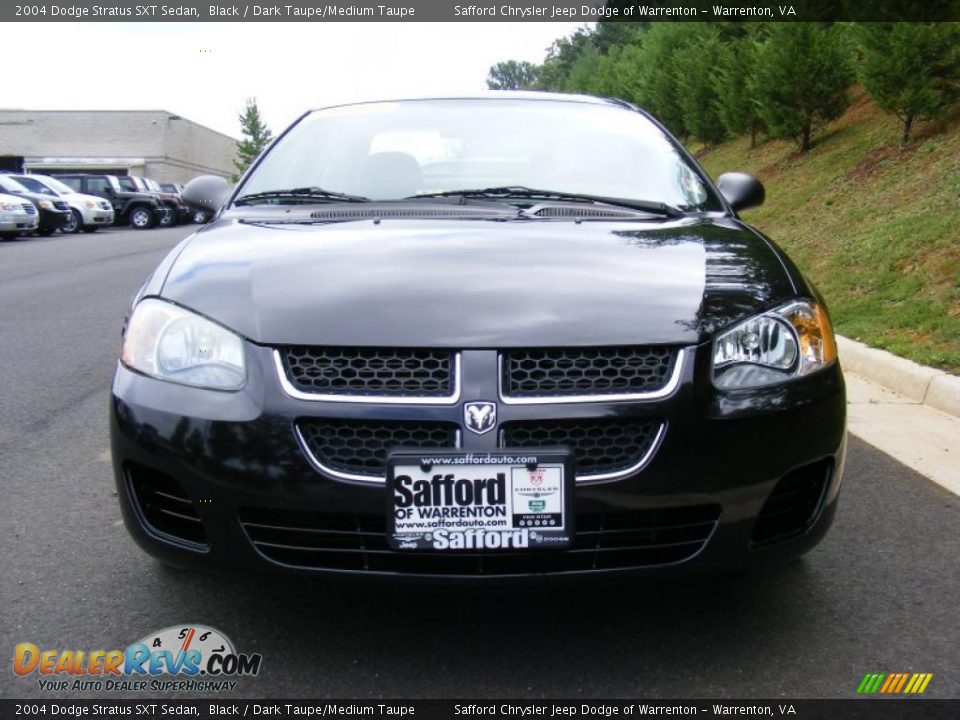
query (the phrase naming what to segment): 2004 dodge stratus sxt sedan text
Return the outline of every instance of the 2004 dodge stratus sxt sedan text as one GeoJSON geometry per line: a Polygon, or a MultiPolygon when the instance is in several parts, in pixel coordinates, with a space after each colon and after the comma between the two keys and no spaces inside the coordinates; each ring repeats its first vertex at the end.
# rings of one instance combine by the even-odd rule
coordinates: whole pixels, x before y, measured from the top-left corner
{"type": "Polygon", "coordinates": [[[216,211],[216,219],[172,250],[138,293],[124,328],[122,351],[112,388],[111,423],[114,466],[124,518],[135,540],[166,563],[189,566],[210,564],[325,572],[473,577],[579,573],[713,571],[794,559],[823,538],[835,513],[845,450],[844,384],[823,299],[775,244],[739,219],[737,211],[763,202],[763,186],[747,174],[725,173],[716,186],[674,138],[652,118],[628,103],[577,96],[503,92],[477,97],[362,103],[308,112],[279,137],[232,190],[218,178],[198,178],[183,191],[190,204],[216,211]]]}

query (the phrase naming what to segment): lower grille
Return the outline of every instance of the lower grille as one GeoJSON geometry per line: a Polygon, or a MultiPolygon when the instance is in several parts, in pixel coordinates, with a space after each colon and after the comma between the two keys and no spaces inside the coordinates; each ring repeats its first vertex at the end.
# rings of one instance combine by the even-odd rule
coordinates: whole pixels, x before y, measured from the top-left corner
{"type": "Polygon", "coordinates": [[[434,553],[430,552],[405,553],[391,550],[386,543],[384,517],[248,508],[241,511],[239,520],[254,548],[269,561],[284,566],[318,570],[476,576],[489,575],[507,575],[625,569],[678,563],[690,559],[706,545],[720,517],[720,507],[715,504],[685,507],[577,515],[574,545],[570,550],[559,551],[434,553]]]}
{"type": "Polygon", "coordinates": [[[661,420],[621,418],[607,419],[582,419],[551,421],[526,421],[505,423],[501,429],[501,446],[512,448],[538,447],[564,445],[572,447],[575,452],[575,471],[579,480],[589,480],[590,476],[603,475],[638,469],[649,457],[663,426],[661,420]]]}
{"type": "Polygon", "coordinates": [[[751,538],[754,546],[765,545],[799,535],[806,531],[816,519],[823,502],[824,493],[832,472],[832,461],[822,460],[804,466],[792,471],[779,480],[758,515],[751,538]]]}
{"type": "Polygon", "coordinates": [[[176,481],[163,473],[136,464],[128,464],[125,468],[126,476],[134,499],[143,520],[150,530],[156,534],[198,546],[206,546],[207,542],[206,534],[198,514],[191,500],[182,490],[176,481]]]}
{"type": "Polygon", "coordinates": [[[402,446],[424,448],[452,448],[457,446],[458,426],[453,423],[363,420],[302,419],[297,422],[298,431],[308,452],[318,464],[330,470],[377,479],[384,479],[386,454],[389,448],[402,446]]]}

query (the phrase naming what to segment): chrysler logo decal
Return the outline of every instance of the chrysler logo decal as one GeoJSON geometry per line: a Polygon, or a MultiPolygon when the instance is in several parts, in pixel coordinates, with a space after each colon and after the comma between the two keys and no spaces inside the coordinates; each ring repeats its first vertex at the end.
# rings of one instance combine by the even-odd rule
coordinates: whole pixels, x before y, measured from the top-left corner
{"type": "Polygon", "coordinates": [[[464,404],[464,422],[467,429],[478,434],[483,434],[493,429],[496,424],[496,419],[497,411],[495,402],[480,401],[482,402],[469,402],[464,404]]]}

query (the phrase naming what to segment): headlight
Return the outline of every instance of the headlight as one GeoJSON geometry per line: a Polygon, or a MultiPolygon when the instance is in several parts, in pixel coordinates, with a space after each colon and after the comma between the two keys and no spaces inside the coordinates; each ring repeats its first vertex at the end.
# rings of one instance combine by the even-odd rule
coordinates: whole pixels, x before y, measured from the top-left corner
{"type": "Polygon", "coordinates": [[[158,299],[145,299],[138,304],[132,314],[124,338],[121,360],[128,367],[158,379],[204,388],[235,391],[243,387],[246,377],[243,344],[239,336],[223,327],[183,308],[158,299]]]}
{"type": "Polygon", "coordinates": [[[97,203],[96,203],[92,201],[85,201],[85,207],[90,208],[88,209],[93,209],[97,207],[97,203]]]}
{"type": "Polygon", "coordinates": [[[797,300],[774,310],[743,322],[722,334],[714,341],[713,360],[714,385],[724,390],[750,388],[777,383],[808,374],[828,366],[836,360],[837,352],[832,328],[824,308],[815,302],[804,300],[797,300]]]}
{"type": "Polygon", "coordinates": [[[48,200],[39,200],[38,204],[40,208],[48,210],[53,210],[54,206],[52,202],[48,200]]]}
{"type": "Polygon", "coordinates": [[[22,210],[21,204],[14,203],[8,202],[0,203],[0,209],[7,211],[15,211],[22,210]]]}

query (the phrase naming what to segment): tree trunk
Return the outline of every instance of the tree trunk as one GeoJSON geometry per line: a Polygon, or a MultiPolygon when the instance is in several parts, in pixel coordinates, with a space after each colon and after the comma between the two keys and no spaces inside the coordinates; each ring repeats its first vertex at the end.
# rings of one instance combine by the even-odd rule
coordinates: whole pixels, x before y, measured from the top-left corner
{"type": "Polygon", "coordinates": [[[905,149],[909,141],[909,137],[914,117],[912,113],[908,113],[905,118],[903,123],[903,127],[900,144],[900,148],[901,150],[905,149]]]}
{"type": "Polygon", "coordinates": [[[811,145],[811,125],[808,121],[804,126],[802,130],[801,149],[802,152],[806,152],[810,149],[811,145]]]}
{"type": "Polygon", "coordinates": [[[750,148],[751,150],[756,148],[757,140],[757,136],[758,132],[756,123],[752,123],[750,130],[750,148]]]}

